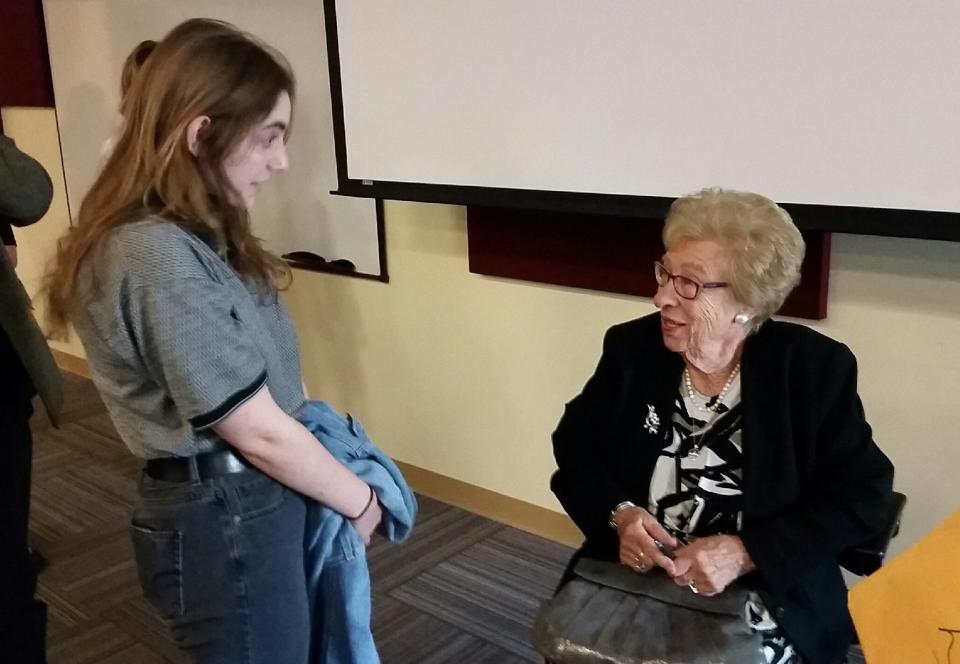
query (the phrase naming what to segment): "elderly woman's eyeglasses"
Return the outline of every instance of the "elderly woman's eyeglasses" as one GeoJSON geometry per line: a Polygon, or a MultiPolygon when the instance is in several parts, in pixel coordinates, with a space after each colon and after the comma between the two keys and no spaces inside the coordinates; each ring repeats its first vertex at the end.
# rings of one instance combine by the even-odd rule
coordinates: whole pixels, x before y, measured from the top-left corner
{"type": "Polygon", "coordinates": [[[672,280],[674,288],[678,295],[689,300],[695,299],[698,295],[701,289],[710,289],[727,287],[729,282],[711,282],[701,283],[687,277],[670,273],[661,262],[654,262],[654,272],[656,281],[659,286],[666,286],[668,282],[672,280]]]}

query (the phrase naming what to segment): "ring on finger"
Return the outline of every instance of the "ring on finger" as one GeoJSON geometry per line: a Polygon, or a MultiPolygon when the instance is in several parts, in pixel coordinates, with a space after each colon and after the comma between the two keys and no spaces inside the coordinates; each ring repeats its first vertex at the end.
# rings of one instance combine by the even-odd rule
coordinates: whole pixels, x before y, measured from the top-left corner
{"type": "Polygon", "coordinates": [[[700,591],[697,587],[694,581],[691,580],[688,585],[691,591],[695,594],[699,594],[701,592],[700,591]]]}

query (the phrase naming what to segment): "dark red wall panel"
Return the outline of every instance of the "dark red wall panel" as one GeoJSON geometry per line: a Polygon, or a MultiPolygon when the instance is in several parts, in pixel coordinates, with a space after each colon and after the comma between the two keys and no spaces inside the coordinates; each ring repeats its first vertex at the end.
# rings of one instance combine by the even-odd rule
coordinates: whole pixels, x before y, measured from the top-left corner
{"type": "MultiPolygon", "coordinates": [[[[470,206],[468,210],[468,247],[470,271],[480,274],[646,297],[652,297],[656,289],[652,264],[662,256],[663,249],[660,237],[662,222],[638,219],[470,206]]],[[[800,285],[789,298],[780,312],[786,315],[822,320],[826,315],[830,254],[830,233],[803,232],[807,247],[800,285]]]]}
{"type": "Polygon", "coordinates": [[[25,106],[54,107],[54,99],[41,0],[0,0],[0,106],[25,106]]]}

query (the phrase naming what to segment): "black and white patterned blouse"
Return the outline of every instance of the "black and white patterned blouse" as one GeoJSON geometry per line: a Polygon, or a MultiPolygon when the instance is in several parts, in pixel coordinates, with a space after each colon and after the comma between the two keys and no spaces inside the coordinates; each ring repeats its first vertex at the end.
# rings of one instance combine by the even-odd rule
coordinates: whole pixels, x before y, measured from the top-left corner
{"type": "MultiPolygon", "coordinates": [[[[672,418],[672,437],[660,453],[651,479],[648,509],[667,530],[681,542],[688,543],[696,538],[721,534],[735,534],[740,530],[742,515],[742,422],[740,378],[738,374],[731,383],[721,404],[716,405],[717,397],[708,397],[694,391],[692,400],[681,383],[672,418]]],[[[793,664],[799,661],[798,656],[759,597],[752,592],[745,610],[745,619],[752,628],[762,634],[766,659],[769,664],[793,664]]]]}

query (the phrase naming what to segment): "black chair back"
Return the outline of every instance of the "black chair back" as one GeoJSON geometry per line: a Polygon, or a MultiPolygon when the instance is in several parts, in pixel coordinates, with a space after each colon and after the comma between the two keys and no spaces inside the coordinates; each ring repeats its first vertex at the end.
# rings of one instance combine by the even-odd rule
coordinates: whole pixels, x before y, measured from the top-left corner
{"type": "Polygon", "coordinates": [[[880,568],[884,560],[891,540],[898,534],[903,510],[907,500],[905,495],[898,492],[893,492],[888,508],[886,526],[882,532],[870,540],[845,552],[839,560],[841,566],[854,574],[865,576],[871,574],[880,568]]]}

